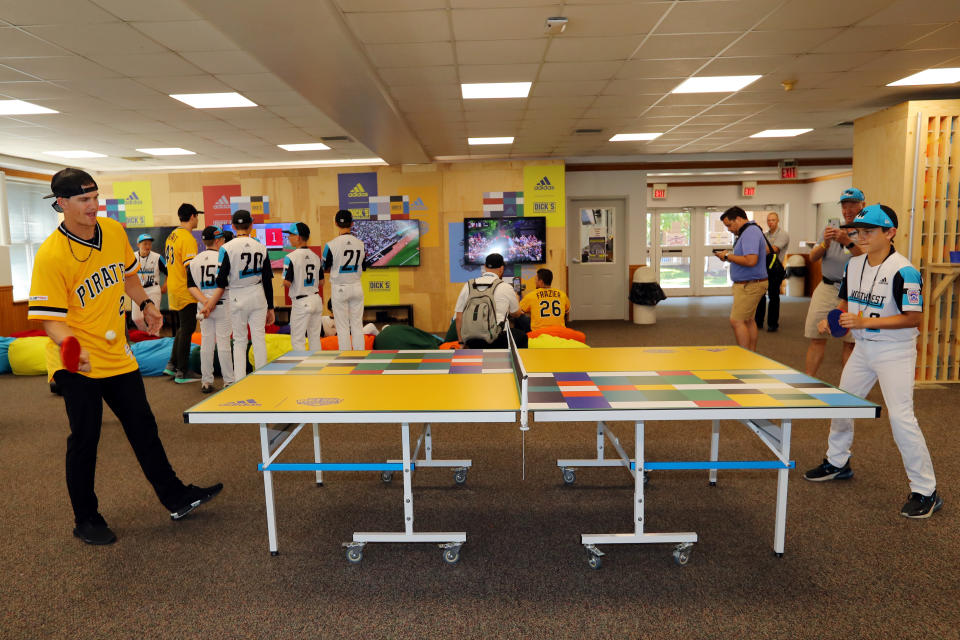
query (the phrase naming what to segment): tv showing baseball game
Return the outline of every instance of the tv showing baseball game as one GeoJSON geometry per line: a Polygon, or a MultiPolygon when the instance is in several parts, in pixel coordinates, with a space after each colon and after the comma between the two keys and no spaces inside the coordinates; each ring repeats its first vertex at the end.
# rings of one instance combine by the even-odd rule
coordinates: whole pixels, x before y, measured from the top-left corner
{"type": "Polygon", "coordinates": [[[464,219],[464,240],[465,264],[483,265],[488,254],[500,253],[507,264],[543,264],[546,260],[546,217],[535,217],[469,218],[464,219]]]}
{"type": "Polygon", "coordinates": [[[412,219],[372,220],[358,220],[354,219],[351,233],[364,243],[368,267],[377,268],[377,267],[420,266],[420,221],[412,219]]]}

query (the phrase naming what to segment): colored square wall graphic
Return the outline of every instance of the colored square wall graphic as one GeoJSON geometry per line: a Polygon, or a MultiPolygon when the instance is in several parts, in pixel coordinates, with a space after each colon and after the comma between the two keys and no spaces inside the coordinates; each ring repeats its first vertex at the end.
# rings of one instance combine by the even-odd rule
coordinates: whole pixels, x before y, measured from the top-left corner
{"type": "Polygon", "coordinates": [[[369,210],[369,218],[379,220],[404,219],[409,219],[410,215],[410,200],[408,195],[392,195],[390,196],[371,196],[368,198],[369,210]]]}
{"type": "Polygon", "coordinates": [[[483,206],[484,217],[522,217],[524,214],[524,191],[513,191],[511,192],[483,192],[483,206]]]}
{"type": "Polygon", "coordinates": [[[103,217],[107,217],[119,221],[124,227],[126,225],[125,201],[118,199],[109,199],[99,198],[98,209],[98,216],[103,217]]]}
{"type": "Polygon", "coordinates": [[[250,212],[253,218],[254,224],[262,224],[269,221],[270,208],[269,207],[269,196],[234,196],[230,198],[230,203],[231,215],[239,210],[244,209],[250,212]]]}

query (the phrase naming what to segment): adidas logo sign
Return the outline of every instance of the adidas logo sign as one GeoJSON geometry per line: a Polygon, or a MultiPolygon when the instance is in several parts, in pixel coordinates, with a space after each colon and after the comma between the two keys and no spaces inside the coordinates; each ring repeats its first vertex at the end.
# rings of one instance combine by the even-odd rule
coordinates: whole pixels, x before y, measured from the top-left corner
{"type": "Polygon", "coordinates": [[[347,193],[348,197],[367,197],[368,194],[360,183],[359,183],[347,193]]]}
{"type": "Polygon", "coordinates": [[[125,204],[137,205],[141,205],[142,202],[136,192],[132,192],[125,200],[125,204]]]}
{"type": "Polygon", "coordinates": [[[554,187],[545,175],[540,181],[535,184],[535,190],[554,190],[554,187]]]}
{"type": "Polygon", "coordinates": [[[229,209],[230,205],[229,200],[226,195],[222,195],[214,204],[213,209],[229,209]]]}
{"type": "Polygon", "coordinates": [[[229,406],[244,407],[258,407],[262,405],[253,399],[248,399],[246,400],[239,400],[231,402],[225,403],[220,404],[220,406],[224,406],[231,407],[229,406]]]}
{"type": "Polygon", "coordinates": [[[416,198],[414,202],[410,204],[410,209],[416,211],[423,211],[427,209],[426,205],[421,198],[416,198]]]}

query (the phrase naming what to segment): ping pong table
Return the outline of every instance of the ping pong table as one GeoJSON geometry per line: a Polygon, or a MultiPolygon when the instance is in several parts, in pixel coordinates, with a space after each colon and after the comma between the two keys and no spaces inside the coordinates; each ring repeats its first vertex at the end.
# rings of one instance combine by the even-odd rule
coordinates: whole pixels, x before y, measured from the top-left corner
{"type": "Polygon", "coordinates": [[[645,531],[644,480],[648,471],[682,469],[707,470],[710,484],[716,485],[718,470],[765,469],[778,471],[773,551],[781,557],[784,550],[788,472],[796,465],[789,459],[792,420],[878,417],[880,407],[760,355],[732,346],[700,347],[650,347],[518,350],[512,342],[508,350],[289,352],[183,413],[187,423],[259,423],[262,462],[257,467],[263,472],[270,553],[278,553],[272,474],[277,471],[312,471],[321,485],[323,471],[376,471],[388,482],[394,472],[403,472],[403,532],[355,532],[346,544],[348,561],[361,562],[364,545],[373,542],[427,542],[440,544],[445,562],[457,563],[467,532],[416,532],[414,528],[412,476],[418,467],[452,467],[456,483],[464,482],[472,461],[434,459],[431,423],[516,423],[525,431],[534,423],[596,422],[596,458],[557,460],[565,484],[574,483],[578,467],[621,467],[634,479],[633,533],[581,534],[590,567],[600,568],[604,554],[597,544],[677,543],[673,553],[676,563],[687,564],[697,533],[645,531]],[[400,424],[402,458],[383,462],[322,462],[318,424],[400,424]],[[707,421],[713,423],[709,460],[647,461],[644,454],[644,428],[647,421],[707,421]],[[737,420],[755,434],[774,453],[772,460],[719,460],[720,420],[737,420]],[[276,459],[307,423],[313,425],[314,461],[284,464],[276,459]],[[629,455],[611,428],[609,421],[634,422],[634,454],[629,455]],[[425,425],[415,447],[411,447],[410,424],[425,425]],[[615,448],[618,457],[605,457],[606,440],[615,448]]]}

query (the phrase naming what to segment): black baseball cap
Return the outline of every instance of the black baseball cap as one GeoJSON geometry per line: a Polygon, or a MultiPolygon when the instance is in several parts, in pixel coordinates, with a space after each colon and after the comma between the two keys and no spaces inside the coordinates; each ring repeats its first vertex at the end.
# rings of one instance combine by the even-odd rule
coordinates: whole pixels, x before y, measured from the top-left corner
{"type": "Polygon", "coordinates": [[[232,216],[232,224],[236,226],[237,225],[246,225],[252,223],[252,216],[250,212],[242,209],[238,209],[232,216]]]}
{"type": "Polygon", "coordinates": [[[497,253],[491,253],[486,256],[485,263],[485,267],[493,269],[496,269],[504,266],[505,262],[501,254],[497,253]]]}
{"type": "Polygon", "coordinates": [[[308,238],[310,234],[310,230],[307,224],[300,222],[291,224],[286,230],[285,228],[284,233],[292,235],[297,235],[303,238],[308,238]]]}
{"type": "Polygon", "coordinates": [[[46,198],[57,198],[61,197],[68,198],[98,190],[97,182],[86,172],[82,170],[74,168],[65,168],[53,175],[51,179],[51,187],[52,193],[43,197],[46,198]]]}
{"type": "Polygon", "coordinates": [[[348,227],[352,224],[353,218],[352,214],[349,210],[341,209],[336,213],[335,218],[335,222],[339,227],[344,228],[348,227]]]}
{"type": "Polygon", "coordinates": [[[219,227],[211,225],[204,228],[201,235],[202,239],[206,241],[214,240],[218,238],[223,237],[223,233],[219,227]]]}
{"type": "Polygon", "coordinates": [[[179,220],[183,221],[187,221],[194,215],[202,214],[203,212],[196,209],[194,205],[187,203],[182,203],[178,209],[178,216],[179,220]]]}
{"type": "Polygon", "coordinates": [[[234,239],[234,235],[232,231],[228,230],[223,230],[222,234],[226,242],[228,242],[233,239],[234,239]]]}

